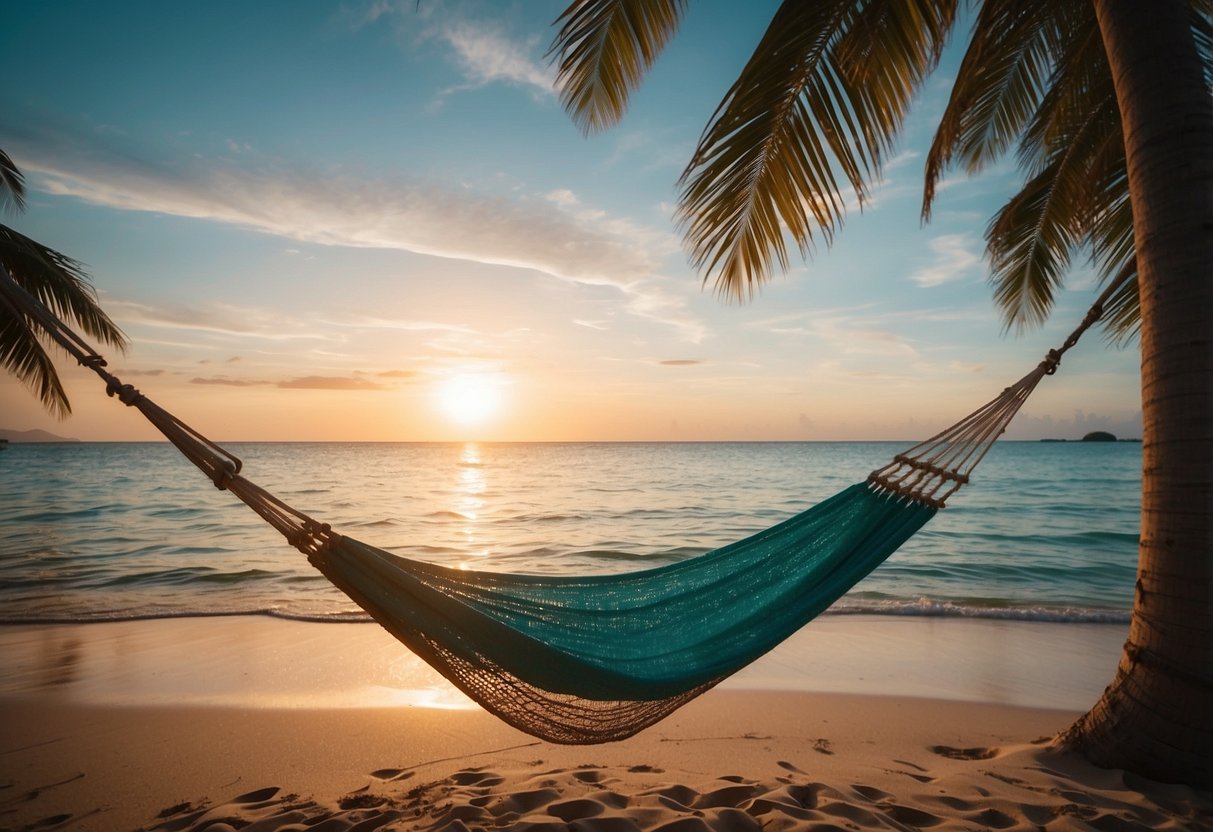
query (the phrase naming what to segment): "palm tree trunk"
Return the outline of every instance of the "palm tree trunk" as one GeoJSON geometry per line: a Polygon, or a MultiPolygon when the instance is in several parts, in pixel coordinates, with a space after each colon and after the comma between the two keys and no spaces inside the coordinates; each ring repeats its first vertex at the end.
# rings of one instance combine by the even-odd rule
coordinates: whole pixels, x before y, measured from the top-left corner
{"type": "Polygon", "coordinates": [[[1187,3],[1177,0],[1094,0],[1123,122],[1141,294],[1141,356],[1143,428],[1142,516],[1136,594],[1130,632],[1115,678],[1098,703],[1059,739],[1101,766],[1123,768],[1159,780],[1213,787],[1213,107],[1189,27],[1187,3]]]}

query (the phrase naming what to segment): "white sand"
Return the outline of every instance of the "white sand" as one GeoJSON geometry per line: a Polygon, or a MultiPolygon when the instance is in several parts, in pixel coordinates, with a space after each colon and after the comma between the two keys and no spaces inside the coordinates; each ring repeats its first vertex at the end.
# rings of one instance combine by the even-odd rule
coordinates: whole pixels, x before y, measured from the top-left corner
{"type": "Polygon", "coordinates": [[[1068,666],[1082,650],[1106,651],[1124,636],[1114,628],[1079,638],[1069,626],[991,625],[987,622],[872,622],[843,618],[816,622],[837,630],[817,648],[819,664],[805,666],[799,638],[783,655],[757,664],[734,688],[713,691],[631,740],[603,746],[565,747],[536,742],[425,679],[410,656],[370,625],[309,625],[260,619],[218,619],[77,626],[0,628],[0,736],[0,829],[332,830],[508,828],[597,832],[730,830],[985,829],[1061,830],[1206,829],[1213,827],[1213,795],[1092,767],[1049,749],[1046,739],[1070,724],[1082,707],[1030,708],[1005,703],[1030,688],[1022,674],[1046,679],[1044,696],[1072,697],[1098,682],[1068,666]],[[790,666],[826,689],[858,686],[864,694],[746,689],[746,684],[785,684],[790,666]],[[925,684],[954,699],[909,697],[925,684]]]}

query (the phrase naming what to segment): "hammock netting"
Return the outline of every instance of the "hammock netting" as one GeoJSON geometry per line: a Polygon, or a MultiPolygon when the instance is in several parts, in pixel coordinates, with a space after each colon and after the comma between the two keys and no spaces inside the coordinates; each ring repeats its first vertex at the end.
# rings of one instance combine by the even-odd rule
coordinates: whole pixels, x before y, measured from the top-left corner
{"type": "Polygon", "coordinates": [[[657,568],[619,575],[541,576],[458,570],[400,557],[344,536],[310,558],[313,564],[387,629],[461,689],[509,723],[546,739],[568,743],[605,741],[636,733],[765,653],[815,617],[885,559],[936,511],[860,483],[804,512],[751,537],[700,556],[657,568]]]}
{"type": "Polygon", "coordinates": [[[775,647],[819,614],[879,565],[936,513],[961,486],[1042,378],[1054,372],[1062,355],[1102,313],[1102,304],[1122,281],[1111,284],[1075,332],[1026,376],[955,425],[900,454],[869,477],[805,511],[748,538],[685,561],[631,573],[582,576],[539,576],[453,569],[399,556],[334,532],[241,476],[239,460],[106,371],[104,359],[0,267],[0,309],[43,331],[106,381],[107,393],[136,408],[219,487],[232,492],[278,530],[331,581],[391,633],[482,706],[510,724],[541,739],[568,744],[598,743],[625,738],[651,725],[775,647]]]}

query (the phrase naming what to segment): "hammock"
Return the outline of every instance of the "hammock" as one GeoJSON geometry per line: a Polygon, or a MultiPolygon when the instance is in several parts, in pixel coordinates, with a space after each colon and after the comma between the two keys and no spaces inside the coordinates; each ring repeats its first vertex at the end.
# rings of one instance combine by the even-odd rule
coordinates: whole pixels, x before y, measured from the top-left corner
{"type": "Polygon", "coordinates": [[[40,328],[106,382],[107,393],[136,408],[219,487],[232,492],[278,530],[331,581],[391,633],[483,707],[524,732],[555,743],[586,744],[624,739],[646,728],[775,647],[815,617],[890,556],[958,490],[1043,377],[1054,373],[1064,352],[1102,315],[1102,304],[1126,277],[1113,281],[1065,343],[997,397],[951,427],[900,454],[866,479],[809,509],[751,537],[682,562],[620,575],[544,576],[458,570],[398,556],[340,534],[291,507],[240,475],[241,462],[105,370],[106,361],[0,267],[0,306],[40,328]]]}

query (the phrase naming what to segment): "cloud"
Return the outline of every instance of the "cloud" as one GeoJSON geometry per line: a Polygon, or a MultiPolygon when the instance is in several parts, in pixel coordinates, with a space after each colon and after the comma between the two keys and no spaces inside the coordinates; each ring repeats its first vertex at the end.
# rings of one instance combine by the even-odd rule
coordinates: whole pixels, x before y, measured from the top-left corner
{"type": "Polygon", "coordinates": [[[289,389],[332,390],[380,390],[385,389],[383,385],[356,378],[340,377],[309,376],[278,382],[276,386],[280,388],[289,389]]]}
{"type": "Polygon", "coordinates": [[[465,326],[439,322],[410,319],[391,319],[368,316],[349,317],[341,320],[325,320],[324,324],[339,327],[344,327],[364,329],[379,329],[418,332],[436,331],[463,334],[477,334],[476,330],[465,326]]]}
{"type": "Polygon", "coordinates": [[[472,16],[452,12],[441,4],[425,4],[395,0],[376,0],[363,8],[343,8],[341,16],[350,29],[356,31],[386,19],[402,39],[403,47],[411,51],[426,41],[439,41],[449,50],[448,56],[463,77],[463,83],[444,90],[439,96],[498,83],[525,88],[544,98],[554,97],[555,70],[544,58],[544,43],[540,32],[516,39],[506,32],[502,23],[485,21],[482,10],[477,8],[472,16]]]}
{"type": "Polygon", "coordinates": [[[663,366],[691,366],[700,365],[704,363],[702,360],[696,359],[670,359],[657,362],[663,366]]]}
{"type": "Polygon", "coordinates": [[[418,371],[394,370],[378,372],[376,376],[387,378],[395,378],[402,379],[413,378],[418,375],[418,371]]]}
{"type": "MultiPolygon", "coordinates": [[[[106,303],[107,309],[113,317],[126,325],[141,325],[166,329],[205,332],[220,335],[274,341],[306,340],[337,341],[337,337],[303,329],[292,331],[290,326],[299,326],[297,321],[281,315],[227,305],[216,305],[204,308],[156,306],[128,301],[113,300],[106,303]]],[[[224,360],[229,364],[241,361],[238,355],[224,360]]]]}
{"type": "Polygon", "coordinates": [[[195,377],[190,380],[190,384],[239,387],[258,386],[268,383],[263,381],[240,379],[234,379],[223,377],[213,377],[209,378],[195,377]]]}
{"type": "Polygon", "coordinates": [[[24,168],[42,191],[120,210],[158,213],[234,225],[290,240],[325,245],[400,250],[453,259],[533,269],[564,280],[626,287],[653,273],[660,258],[678,245],[672,236],[577,205],[571,192],[555,202],[543,196],[505,197],[465,188],[447,187],[412,177],[383,175],[367,176],[293,168],[256,158],[192,160],[169,165],[138,158],[127,149],[111,149],[61,132],[32,130],[9,138],[9,152],[22,158],[24,168]]]}
{"type": "Polygon", "coordinates": [[[933,262],[929,265],[919,269],[910,276],[911,280],[920,286],[933,287],[965,278],[974,267],[981,264],[983,257],[973,249],[980,244],[969,234],[952,234],[936,237],[927,244],[935,256],[933,262]]]}
{"type": "Polygon", "coordinates": [[[932,319],[930,312],[912,311],[873,314],[862,309],[843,308],[819,310],[775,316],[751,322],[747,328],[800,339],[805,337],[818,339],[838,355],[882,357],[899,360],[915,360],[921,356],[911,339],[897,333],[895,329],[899,322],[907,320],[932,319]]]}
{"type": "Polygon", "coordinates": [[[549,65],[532,57],[539,51],[537,36],[521,41],[512,40],[502,32],[481,22],[469,20],[460,20],[441,25],[437,35],[453,49],[456,60],[467,81],[467,87],[473,88],[499,82],[529,88],[545,95],[553,95],[554,71],[549,65]]]}

